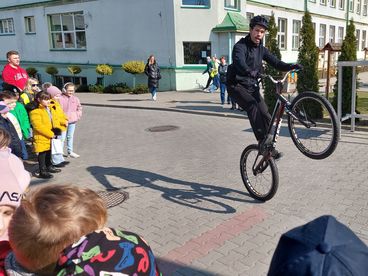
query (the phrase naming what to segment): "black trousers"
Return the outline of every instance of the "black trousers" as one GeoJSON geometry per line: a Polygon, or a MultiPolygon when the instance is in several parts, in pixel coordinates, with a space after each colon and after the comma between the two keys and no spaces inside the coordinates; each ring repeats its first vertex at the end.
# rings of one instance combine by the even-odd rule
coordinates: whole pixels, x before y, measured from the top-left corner
{"type": "Polygon", "coordinates": [[[265,138],[271,120],[271,116],[269,112],[268,113],[268,108],[260,94],[259,87],[255,87],[254,89],[248,89],[241,85],[237,84],[228,86],[228,92],[232,100],[234,100],[240,107],[246,111],[251,125],[254,133],[258,142],[265,138]]]}
{"type": "Polygon", "coordinates": [[[207,89],[210,85],[213,79],[210,75],[209,73],[208,75],[208,79],[205,89],[207,89]]]}
{"type": "Polygon", "coordinates": [[[44,172],[46,171],[48,167],[52,166],[51,159],[51,150],[47,150],[49,151],[39,152],[38,156],[39,168],[40,172],[44,172]]]}

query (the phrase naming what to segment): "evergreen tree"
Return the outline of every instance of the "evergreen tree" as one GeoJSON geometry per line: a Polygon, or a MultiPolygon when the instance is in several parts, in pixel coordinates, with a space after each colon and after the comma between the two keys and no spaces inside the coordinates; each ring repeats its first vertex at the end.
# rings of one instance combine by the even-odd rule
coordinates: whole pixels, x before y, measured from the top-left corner
{"type": "MultiPolygon", "coordinates": [[[[303,70],[298,72],[298,76],[297,87],[298,93],[302,93],[306,91],[312,91],[319,92],[318,79],[318,48],[315,43],[315,31],[313,28],[312,19],[309,11],[306,11],[303,17],[302,22],[302,26],[300,32],[300,44],[298,58],[298,62],[303,66],[303,70]]],[[[323,117],[321,106],[313,106],[309,106],[308,108],[313,115],[317,118],[323,117]]]]}
{"type": "MultiPolygon", "coordinates": [[[[346,35],[344,39],[342,44],[341,53],[337,61],[356,61],[357,57],[356,53],[357,51],[357,47],[355,33],[355,25],[351,19],[347,27],[346,35]]],[[[353,73],[352,67],[342,67],[343,80],[342,83],[342,116],[344,116],[348,113],[351,113],[351,108],[352,86],[352,81],[353,73]]],[[[337,111],[338,86],[338,82],[337,80],[334,86],[334,95],[332,104],[337,111]]],[[[338,80],[338,74],[341,72],[338,72],[336,76],[338,80]]]]}
{"type": "MultiPolygon", "coordinates": [[[[274,13],[272,12],[269,22],[268,35],[265,47],[274,55],[279,59],[281,59],[281,55],[280,50],[278,46],[277,39],[277,32],[278,30],[275,21],[274,13]]],[[[271,113],[276,103],[276,96],[274,91],[275,89],[275,84],[267,77],[264,81],[264,99],[271,113]]],[[[266,63],[265,69],[265,73],[270,75],[274,77],[279,77],[281,73],[278,70],[267,64],[266,63]]]]}

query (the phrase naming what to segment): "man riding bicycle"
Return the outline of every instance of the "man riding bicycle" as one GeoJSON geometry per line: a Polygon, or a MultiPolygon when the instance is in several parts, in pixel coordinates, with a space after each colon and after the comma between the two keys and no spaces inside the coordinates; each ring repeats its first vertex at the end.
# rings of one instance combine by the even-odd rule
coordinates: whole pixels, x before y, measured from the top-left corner
{"type": "MultiPolygon", "coordinates": [[[[301,69],[302,65],[296,64],[286,63],[280,60],[272,54],[262,44],[262,40],[268,27],[268,22],[266,18],[258,15],[252,18],[249,25],[251,30],[248,35],[237,42],[233,47],[232,56],[233,63],[229,69],[227,79],[228,83],[228,92],[231,98],[242,108],[246,111],[253,130],[260,147],[265,143],[266,138],[271,116],[265,103],[260,93],[260,89],[258,80],[261,75],[263,67],[261,62],[265,61],[278,70],[283,71],[287,71],[295,69],[301,69]]],[[[276,159],[280,158],[282,154],[273,149],[272,156],[276,159]]]]}

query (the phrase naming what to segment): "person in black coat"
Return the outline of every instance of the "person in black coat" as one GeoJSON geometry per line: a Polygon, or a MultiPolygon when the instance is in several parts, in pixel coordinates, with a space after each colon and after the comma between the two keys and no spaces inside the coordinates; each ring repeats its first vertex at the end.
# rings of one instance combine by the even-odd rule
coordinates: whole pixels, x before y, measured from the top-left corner
{"type": "Polygon", "coordinates": [[[20,140],[16,131],[13,125],[9,119],[7,118],[7,114],[9,111],[9,109],[5,103],[0,101],[0,128],[4,129],[9,133],[11,137],[11,141],[9,147],[14,155],[15,155],[20,158],[22,158],[22,149],[20,140]]]}
{"type": "MultiPolygon", "coordinates": [[[[227,79],[227,88],[230,96],[242,109],[246,110],[249,119],[254,133],[259,144],[263,144],[266,139],[268,127],[270,123],[271,116],[265,103],[261,95],[258,80],[262,72],[263,66],[262,62],[265,61],[275,68],[281,71],[288,71],[294,69],[301,69],[301,66],[297,64],[289,64],[282,61],[269,52],[269,50],[262,45],[262,40],[268,27],[268,22],[266,18],[262,16],[254,16],[250,22],[250,32],[246,37],[239,40],[233,47],[232,56],[233,64],[228,68],[227,79]]],[[[275,150],[275,159],[281,157],[275,150]]]]}
{"type": "Polygon", "coordinates": [[[150,55],[147,61],[144,72],[148,77],[148,87],[154,101],[157,99],[157,89],[159,84],[159,80],[161,79],[160,69],[157,63],[156,62],[154,55],[150,55]]]}

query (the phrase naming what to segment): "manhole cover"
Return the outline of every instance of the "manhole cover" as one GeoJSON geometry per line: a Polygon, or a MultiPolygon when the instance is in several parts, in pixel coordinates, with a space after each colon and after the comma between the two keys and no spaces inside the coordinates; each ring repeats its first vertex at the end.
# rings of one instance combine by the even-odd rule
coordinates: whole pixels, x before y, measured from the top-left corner
{"type": "Polygon", "coordinates": [[[107,208],[111,208],[121,204],[122,203],[129,198],[129,193],[120,191],[99,191],[97,192],[96,192],[104,201],[106,205],[107,208]]]}
{"type": "Polygon", "coordinates": [[[164,126],[159,126],[153,127],[146,129],[147,131],[154,132],[160,132],[171,131],[179,129],[179,127],[178,126],[170,125],[162,125],[164,126]]]}

